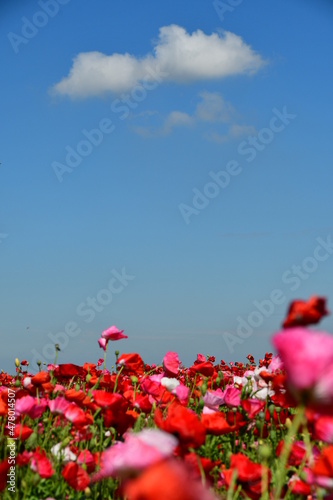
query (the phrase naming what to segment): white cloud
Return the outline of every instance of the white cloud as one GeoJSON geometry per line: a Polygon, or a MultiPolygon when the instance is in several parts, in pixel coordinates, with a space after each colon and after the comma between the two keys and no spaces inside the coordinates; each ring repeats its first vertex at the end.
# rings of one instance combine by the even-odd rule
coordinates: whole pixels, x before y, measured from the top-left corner
{"type": "Polygon", "coordinates": [[[67,95],[73,98],[100,95],[106,92],[118,93],[132,89],[137,85],[154,81],[153,73],[157,72],[161,76],[160,80],[181,83],[187,83],[203,80],[221,79],[232,75],[243,74],[252,74],[258,71],[265,63],[261,56],[255,52],[237,35],[229,32],[206,34],[199,30],[190,34],[183,28],[177,25],[171,25],[160,28],[159,36],[151,53],[140,59],[127,53],[107,55],[97,52],[80,53],[75,58],[69,74],[52,87],[52,93],[67,95]]]}
{"type": "Polygon", "coordinates": [[[207,139],[213,142],[219,143],[220,144],[225,143],[233,139],[235,139],[245,135],[251,135],[256,134],[256,130],[254,126],[249,125],[245,125],[233,124],[228,129],[227,133],[223,134],[219,134],[218,132],[214,131],[206,135],[207,139]]]}
{"type": "Polygon", "coordinates": [[[205,134],[206,139],[221,144],[242,136],[256,133],[255,127],[248,125],[242,125],[235,122],[238,118],[238,114],[230,102],[224,100],[222,96],[218,93],[203,92],[199,94],[201,100],[196,106],[192,115],[179,111],[171,111],[159,126],[152,127],[146,126],[138,126],[133,128],[134,132],[146,138],[159,136],[168,135],[177,127],[198,125],[199,123],[220,124],[224,124],[224,132],[220,133],[214,130],[205,134]]]}
{"type": "Polygon", "coordinates": [[[201,101],[196,107],[195,115],[199,120],[209,122],[221,122],[228,123],[236,113],[233,107],[230,103],[225,101],[221,95],[217,93],[202,92],[200,95],[201,101]]]}

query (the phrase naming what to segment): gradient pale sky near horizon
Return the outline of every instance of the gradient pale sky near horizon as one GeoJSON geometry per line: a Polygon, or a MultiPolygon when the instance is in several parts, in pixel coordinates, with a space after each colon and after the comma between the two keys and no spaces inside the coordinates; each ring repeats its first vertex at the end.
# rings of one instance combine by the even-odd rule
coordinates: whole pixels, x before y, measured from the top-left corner
{"type": "MultiPolygon", "coordinates": [[[[215,355],[217,360],[243,361],[249,352],[257,359],[271,350],[270,335],[279,329],[290,300],[317,294],[328,298],[328,309],[333,308],[332,133],[332,90],[333,4],[328,1],[281,0],[241,2],[234,8],[227,2],[167,0],[159,2],[64,0],[2,1],[0,5],[2,74],[0,196],[1,333],[0,368],[14,373],[14,357],[33,361],[36,351],[43,358],[57,339],[64,343],[57,362],[95,362],[103,355],[97,344],[101,331],[115,323],[129,338],[110,345],[109,366],[113,351],[138,352],[146,362],[160,363],[166,351],[177,351],[185,365],[190,365],[198,353],[215,355]],[[57,334],[67,329],[71,336],[57,334]]],[[[333,322],[329,315],[318,328],[333,332],[333,322]]]]}

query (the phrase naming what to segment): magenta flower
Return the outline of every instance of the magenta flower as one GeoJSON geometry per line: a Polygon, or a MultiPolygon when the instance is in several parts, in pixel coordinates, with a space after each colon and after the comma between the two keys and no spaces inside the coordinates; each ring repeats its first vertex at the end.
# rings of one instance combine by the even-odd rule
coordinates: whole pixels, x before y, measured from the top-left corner
{"type": "Polygon", "coordinates": [[[276,333],[273,337],[272,341],[283,363],[287,376],[287,382],[290,393],[299,401],[320,411],[332,410],[333,406],[333,336],[325,332],[312,331],[305,328],[300,327],[298,328],[292,328],[276,333]]]}
{"type": "Polygon", "coordinates": [[[125,335],[123,335],[123,331],[125,330],[118,330],[118,328],[114,325],[110,327],[102,332],[101,335],[102,338],[107,340],[108,341],[114,341],[126,338],[129,338],[125,335]]]}
{"type": "MultiPolygon", "coordinates": [[[[104,338],[102,338],[102,337],[98,339],[98,343],[101,348],[105,351],[107,346],[108,341],[104,338]]],[[[103,364],[103,359],[102,362],[103,364]]]]}
{"type": "Polygon", "coordinates": [[[224,400],[224,404],[228,406],[229,407],[236,407],[240,405],[241,404],[241,400],[240,398],[241,392],[240,390],[236,388],[231,386],[227,386],[227,388],[223,392],[224,400]]]}
{"type": "Polygon", "coordinates": [[[178,355],[176,352],[172,352],[168,351],[165,355],[163,359],[163,366],[167,376],[177,376],[180,362],[179,361],[178,355]]]}

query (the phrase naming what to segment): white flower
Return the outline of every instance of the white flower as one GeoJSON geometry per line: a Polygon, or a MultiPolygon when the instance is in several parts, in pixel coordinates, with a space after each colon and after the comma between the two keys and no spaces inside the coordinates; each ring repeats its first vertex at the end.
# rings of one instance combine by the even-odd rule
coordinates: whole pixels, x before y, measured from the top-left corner
{"type": "Polygon", "coordinates": [[[173,390],[178,386],[180,385],[180,381],[175,378],[173,378],[163,377],[160,382],[162,386],[166,388],[167,390],[171,392],[173,390]]]}
{"type": "Polygon", "coordinates": [[[58,443],[52,447],[51,450],[52,455],[53,455],[59,459],[61,459],[65,462],[71,461],[75,461],[76,459],[76,455],[71,451],[69,447],[66,447],[61,449],[62,443],[58,443]]]}

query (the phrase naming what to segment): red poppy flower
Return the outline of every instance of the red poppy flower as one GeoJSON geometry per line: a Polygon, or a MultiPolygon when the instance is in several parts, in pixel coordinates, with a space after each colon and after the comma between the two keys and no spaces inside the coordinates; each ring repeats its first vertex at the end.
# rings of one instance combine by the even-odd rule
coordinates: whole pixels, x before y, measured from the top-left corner
{"type": "Polygon", "coordinates": [[[69,485],[72,488],[77,491],[83,491],[88,486],[90,481],[87,473],[82,467],[77,464],[73,462],[69,462],[63,469],[61,473],[62,476],[69,485]]]}
{"type": "MultiPolygon", "coordinates": [[[[305,444],[301,441],[297,441],[293,443],[292,444],[290,452],[288,459],[288,465],[290,466],[294,466],[298,467],[301,464],[306,453],[305,444]]],[[[275,452],[277,457],[279,457],[281,453],[283,448],[284,442],[282,439],[277,445],[276,450],[275,452]]]]}
{"type": "MultiPolygon", "coordinates": [[[[110,393],[100,390],[91,391],[95,402],[99,407],[115,411],[119,410],[121,406],[123,406],[127,403],[122,395],[115,393],[110,393]]],[[[125,405],[128,406],[128,404],[125,405]]]]}
{"type": "Polygon", "coordinates": [[[244,400],[241,401],[241,405],[244,410],[248,415],[250,419],[254,418],[258,413],[264,409],[265,405],[265,401],[261,401],[255,398],[252,398],[244,400]]]}
{"type": "Polygon", "coordinates": [[[66,399],[67,400],[71,402],[75,402],[76,404],[81,405],[84,400],[85,400],[86,396],[86,394],[82,391],[77,391],[74,389],[69,389],[64,392],[64,396],[66,399]]]}
{"type": "Polygon", "coordinates": [[[331,487],[333,488],[333,446],[329,446],[323,450],[321,455],[314,465],[312,471],[315,476],[321,476],[330,478],[332,483],[331,487]]]}
{"type": "Polygon", "coordinates": [[[201,470],[203,470],[208,477],[209,474],[215,466],[219,464],[219,462],[214,462],[212,461],[208,458],[199,456],[194,453],[187,453],[184,458],[184,462],[190,466],[191,471],[193,471],[195,476],[200,477],[201,477],[201,470]],[[200,462],[200,466],[199,468],[199,464],[200,462]]]}
{"type": "Polygon", "coordinates": [[[45,383],[47,383],[50,381],[50,377],[49,373],[45,371],[40,371],[42,372],[39,372],[34,376],[31,378],[31,383],[36,386],[40,386],[45,383]]]}
{"type": "Polygon", "coordinates": [[[7,474],[10,467],[10,465],[7,458],[0,462],[0,492],[4,490],[8,485],[7,480],[8,482],[8,478],[7,474]]]}
{"type": "Polygon", "coordinates": [[[214,371],[214,367],[212,363],[208,361],[205,362],[196,364],[196,363],[192,365],[189,369],[191,372],[198,373],[207,377],[211,377],[213,375],[214,371]]]}
{"type": "Polygon", "coordinates": [[[31,470],[32,470],[38,473],[41,478],[45,479],[50,478],[54,473],[54,469],[53,471],[52,466],[49,460],[46,456],[45,451],[37,448],[35,452],[32,453],[30,466],[31,470]]]}
{"type": "Polygon", "coordinates": [[[311,486],[303,481],[295,475],[293,476],[292,476],[288,482],[288,488],[291,492],[293,494],[299,496],[304,496],[308,497],[311,493],[311,486]]]}
{"type": "Polygon", "coordinates": [[[290,305],[287,313],[287,317],[282,324],[283,328],[288,328],[296,326],[304,326],[312,324],[317,324],[321,319],[323,317],[329,314],[329,312],[326,308],[326,299],[321,297],[313,296],[308,301],[298,300],[293,301],[290,305]]]}
{"type": "Polygon", "coordinates": [[[24,441],[29,438],[33,431],[32,429],[28,427],[23,424],[18,425],[17,423],[14,428],[9,430],[8,428],[5,428],[5,435],[13,438],[16,439],[20,438],[21,441],[24,441]]]}
{"type": "Polygon", "coordinates": [[[127,373],[132,373],[136,375],[144,373],[143,372],[143,361],[139,355],[140,354],[134,353],[130,353],[126,354],[122,354],[118,359],[117,362],[118,366],[124,366],[123,371],[127,373]]]}
{"type": "Polygon", "coordinates": [[[154,415],[154,419],[157,426],[163,430],[177,436],[182,446],[195,448],[200,446],[204,443],[206,431],[205,427],[196,414],[187,408],[180,405],[180,403],[172,402],[167,409],[167,414],[164,420],[161,411],[157,408],[154,415]]]}
{"type": "Polygon", "coordinates": [[[256,500],[260,498],[262,494],[262,477],[264,470],[267,474],[269,484],[270,483],[271,477],[271,471],[261,465],[251,462],[251,460],[241,453],[238,453],[231,456],[229,469],[223,471],[223,474],[227,488],[229,488],[234,469],[237,471],[236,488],[241,485],[244,492],[250,499],[256,500]]]}
{"type": "Polygon", "coordinates": [[[85,372],[82,367],[74,364],[68,363],[66,364],[60,364],[54,371],[54,375],[58,377],[67,378],[72,378],[78,376],[85,376],[85,372]]]}
{"type": "Polygon", "coordinates": [[[124,491],[125,495],[128,500],[171,500],[214,500],[214,496],[207,489],[203,487],[200,481],[193,479],[188,469],[183,463],[172,460],[168,460],[159,462],[145,470],[136,480],[129,481],[125,484],[124,491]]]}
{"type": "Polygon", "coordinates": [[[201,421],[205,428],[207,433],[218,436],[218,435],[222,435],[227,433],[232,432],[238,429],[238,426],[236,425],[231,426],[227,421],[224,412],[215,412],[213,413],[205,414],[201,415],[201,421]]]}

